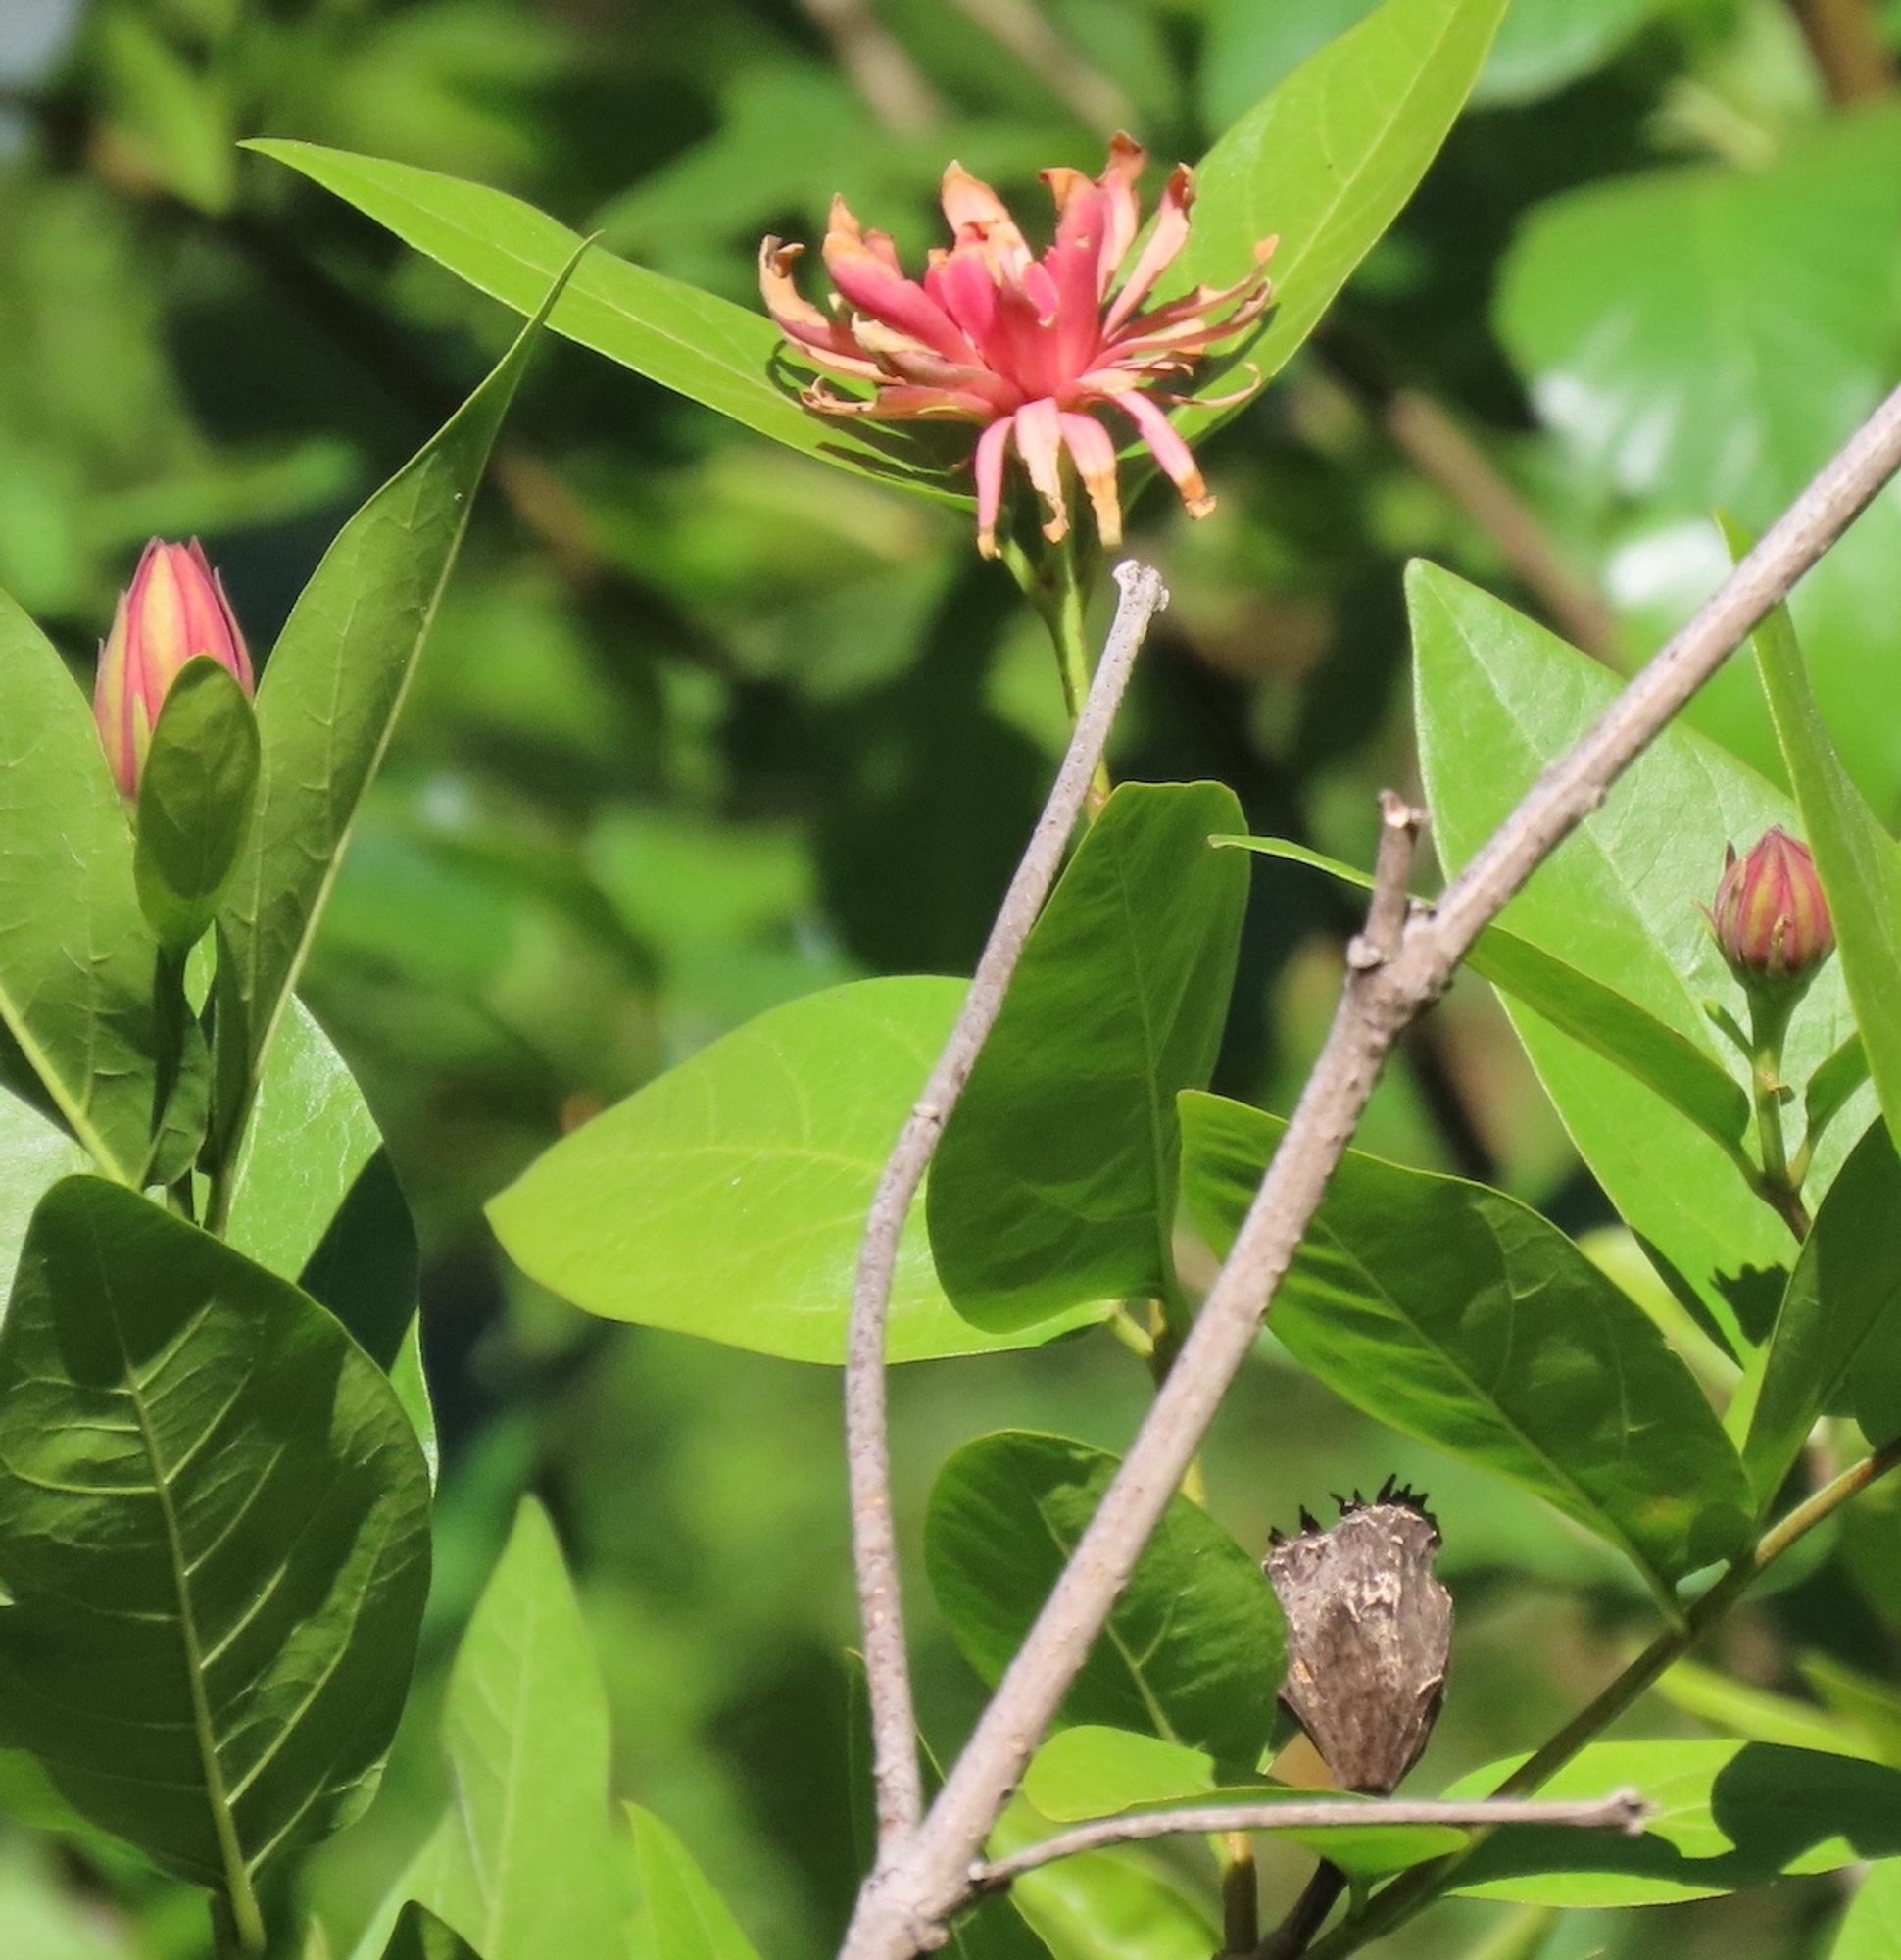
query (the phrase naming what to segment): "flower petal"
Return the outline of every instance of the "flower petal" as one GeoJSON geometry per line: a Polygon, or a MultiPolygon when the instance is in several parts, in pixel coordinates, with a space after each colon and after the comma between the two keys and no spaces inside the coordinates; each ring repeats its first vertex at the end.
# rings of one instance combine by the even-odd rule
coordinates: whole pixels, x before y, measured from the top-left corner
{"type": "Polygon", "coordinates": [[[982,557],[995,558],[998,554],[996,531],[1001,508],[1002,484],[1006,451],[1012,427],[1011,419],[1005,418],[993,422],[983,433],[976,446],[973,466],[977,497],[978,548],[982,557]]]}
{"type": "Polygon", "coordinates": [[[954,320],[982,357],[988,358],[987,341],[994,329],[998,311],[998,283],[980,248],[960,245],[948,253],[936,253],[925,277],[925,289],[942,309],[954,320]]]}
{"type": "Polygon", "coordinates": [[[1145,299],[1187,240],[1194,194],[1194,173],[1187,166],[1178,166],[1170,176],[1149,236],[1131,272],[1111,304],[1103,321],[1104,335],[1112,335],[1145,299]]]}
{"type": "Polygon", "coordinates": [[[1116,272],[1132,245],[1140,227],[1140,201],[1135,188],[1146,167],[1147,157],[1142,146],[1124,132],[1113,135],[1104,169],[1097,182],[1106,199],[1107,220],[1100,249],[1097,285],[1098,299],[1106,296],[1116,272]]]}
{"type": "Polygon", "coordinates": [[[1209,494],[1189,446],[1151,400],[1136,392],[1115,397],[1115,406],[1130,417],[1162,469],[1177,486],[1191,518],[1206,516],[1215,507],[1215,499],[1209,494]]]}
{"type": "Polygon", "coordinates": [[[910,336],[950,360],[970,360],[974,352],[956,325],[919,284],[895,272],[882,257],[852,232],[837,230],[828,232],[823,249],[826,266],[839,292],[852,307],[910,336]]]}
{"type": "Polygon", "coordinates": [[[883,385],[873,397],[863,399],[835,395],[819,383],[803,390],[800,399],[810,410],[825,415],[891,420],[933,419],[990,423],[998,417],[995,405],[975,395],[933,387],[900,384],[883,385]]]}
{"type": "Polygon", "coordinates": [[[1033,484],[1048,508],[1048,515],[1042,528],[1044,536],[1053,544],[1068,534],[1069,522],[1061,476],[1061,437],[1060,415],[1054,400],[1044,398],[1026,403],[1014,416],[1015,443],[1033,484]]]}
{"type": "Polygon", "coordinates": [[[805,248],[768,237],[761,244],[759,263],[760,288],[767,312],[787,338],[825,357],[825,364],[840,371],[875,377],[880,371],[875,362],[863,355],[846,324],[823,314],[799,293],[792,270],[805,248]]]}
{"type": "Polygon", "coordinates": [[[1106,429],[1092,416],[1067,413],[1060,415],[1061,434],[1090,499],[1102,545],[1113,549],[1121,543],[1121,514],[1118,492],[1115,446],[1106,429]]]}

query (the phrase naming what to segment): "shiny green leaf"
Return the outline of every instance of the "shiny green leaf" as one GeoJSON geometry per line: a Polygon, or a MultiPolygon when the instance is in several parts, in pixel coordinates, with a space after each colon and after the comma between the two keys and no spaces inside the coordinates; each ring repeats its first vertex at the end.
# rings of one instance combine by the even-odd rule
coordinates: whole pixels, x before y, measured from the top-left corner
{"type": "Polygon", "coordinates": [[[1248,877],[1244,858],[1208,848],[1210,835],[1230,829],[1242,813],[1232,792],[1218,784],[1126,785],[1116,790],[1081,844],[1032,931],[1000,1013],[946,1131],[933,1165],[927,1207],[932,1248],[945,1288],[960,1311],[984,1328],[1014,1330],[1095,1299],[1166,1294],[1175,1286],[1170,1255],[1178,1144],[1174,1100],[1180,1089],[1205,1086],[1214,1065],[1233,981],[1248,877]]]}
{"type": "Polygon", "coordinates": [[[257,1876],[288,1849],[344,1822],[366,1802],[404,1701],[429,1575],[428,1477],[412,1429],[385,1377],[328,1313],[293,1287],[137,1195],[96,1178],[69,1178],[42,1200],[24,1245],[0,1338],[0,1741],[37,1755],[64,1797],[97,1826],[129,1840],[165,1869],[254,1910],[257,1876]]]}
{"type": "MultiPolygon", "coordinates": [[[[1346,1400],[1389,1424],[1523,1486],[1628,1554],[1666,1599],[1676,1579],[1738,1548],[1751,1501],[1741,1465],[1698,1386],[1644,1313],[1543,1218],[1501,1192],[1347,1153],[1272,1308],[1271,1328],[1295,1358],[1346,1400]]],[[[1217,1253],[1225,1256],[1285,1127],[1279,1119],[1216,1097],[1183,1097],[1183,1208],[1217,1253]]]]}
{"type": "MultiPolygon", "coordinates": [[[[502,1245],[529,1275],[593,1314],[684,1332],[787,1358],[842,1363],[853,1285],[867,1213],[884,1164],[948,1035],[963,997],[963,984],[946,979],[891,978],[850,984],[778,1006],[703,1051],[550,1150],[488,1207],[502,1245]]],[[[957,1316],[944,1297],[932,1267],[922,1216],[913,1215],[901,1246],[890,1318],[890,1355],[903,1361],[1035,1344],[1108,1311],[1098,1304],[1012,1333],[989,1334],[957,1316]]]]}
{"type": "MultiPolygon", "coordinates": [[[[1179,1497],[1170,1505],[1064,1703],[1066,1720],[1135,1730],[1207,1750],[1222,1761],[1253,1766],[1269,1739],[1283,1668],[1285,1633],[1280,1607],[1259,1567],[1202,1509],[1179,1497]]],[[[1116,1471],[1117,1459],[1063,1437],[1009,1430],[974,1440],[946,1462],[932,1493],[926,1526],[926,1564],[939,1606],[973,1669],[993,1686],[1013,1655],[1116,1471]]]]}

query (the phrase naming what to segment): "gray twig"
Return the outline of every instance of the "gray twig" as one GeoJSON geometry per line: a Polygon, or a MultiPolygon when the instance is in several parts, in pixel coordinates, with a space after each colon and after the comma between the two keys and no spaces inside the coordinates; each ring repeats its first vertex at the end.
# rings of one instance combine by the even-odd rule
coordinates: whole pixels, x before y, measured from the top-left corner
{"type": "MultiPolygon", "coordinates": [[[[1651,662],[1574,749],[1549,767],[1434,908],[1405,919],[1392,956],[1349,974],[1327,1041],[1227,1260],[1115,1478],[920,1828],[864,1886],[840,1960],[904,1960],[939,1943],[948,1918],[969,1894],[971,1866],[1084,1660],[1243,1363],[1401,1031],[1441,993],[1479,933],[1605,795],[1608,788],[1901,467],[1901,389],[1885,400],[1688,624],[1651,662]]],[[[1367,941],[1391,900],[1376,891],[1367,941]]]]}
{"type": "Polygon", "coordinates": [[[959,1017],[884,1170],[868,1217],[854,1286],[845,1384],[846,1428],[855,1567],[869,1696],[881,1860],[916,1826],[923,1808],[890,1485],[885,1351],[890,1296],[903,1225],[944,1128],[1001,1007],[1011,976],[1080,817],[1136,659],[1151,619],[1167,603],[1167,591],[1155,570],[1129,561],[1115,569],[1122,596],[1099,662],[1051,791],[986,943],[959,1017]]]}
{"type": "Polygon", "coordinates": [[[1433,1826],[1487,1830],[1514,1825],[1619,1831],[1639,1836],[1651,1809],[1634,1790],[1624,1790],[1595,1803],[1495,1799],[1461,1802],[1437,1799],[1285,1799],[1237,1804],[1209,1804],[1111,1816],[1089,1821],[997,1860],[977,1863],[969,1875],[974,1892],[1001,1890],[1024,1874],[1061,1859],[1112,1845],[1177,1835],[1389,1826],[1433,1826]]]}

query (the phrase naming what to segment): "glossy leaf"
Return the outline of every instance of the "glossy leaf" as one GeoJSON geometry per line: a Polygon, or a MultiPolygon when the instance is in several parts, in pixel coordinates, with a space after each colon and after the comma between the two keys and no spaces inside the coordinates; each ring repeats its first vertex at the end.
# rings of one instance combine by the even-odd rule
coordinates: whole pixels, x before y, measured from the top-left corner
{"type": "Polygon", "coordinates": [[[429,1575],[428,1477],[412,1429],[384,1376],[328,1313],[285,1282],[137,1195],[96,1178],[69,1178],[45,1197],[26,1239],[0,1338],[0,1740],[38,1755],[62,1794],[96,1826],[130,1840],[162,1867],[243,1905],[262,1871],[290,1848],[347,1820],[366,1799],[404,1701],[429,1575]]]}
{"type": "MultiPolygon", "coordinates": [[[[1204,281],[1225,287],[1250,271],[1257,242],[1279,235],[1273,269],[1278,300],[1259,330],[1224,358],[1224,368],[1248,363],[1264,379],[1277,373],[1311,333],[1348,277],[1404,207],[1438,150],[1478,77],[1507,0],[1389,0],[1376,14],[1322,49],[1225,131],[1196,168],[1198,198],[1191,240],[1168,291],[1204,281]]],[[[1173,419],[1192,438],[1233,411],[1187,408],[1173,419]]]]}
{"type": "Polygon", "coordinates": [[[191,947],[210,927],[234,867],[250,822],[260,767],[259,734],[249,701],[235,677],[215,660],[201,656],[187,662],[168,691],[139,781],[134,870],[140,905],[153,932],[176,954],[191,947]]]}
{"type": "MultiPolygon", "coordinates": [[[[1739,1146],[1751,1119],[1745,1089],[1711,1054],[1620,991],[1496,923],[1484,929],[1464,964],[1569,1037],[1622,1067],[1723,1146],[1739,1146]]],[[[1305,847],[1277,839],[1240,838],[1219,840],[1259,854],[1307,864],[1368,891],[1371,876],[1305,847]]],[[[1852,1078],[1840,1084],[1843,1100],[1858,1085],[1852,1078]]],[[[1853,1050],[1838,1073],[1851,1076],[1853,1050]]]]}
{"type": "MultiPolygon", "coordinates": [[[[1797,822],[1788,801],[1716,746],[1681,727],[1670,727],[1612,787],[1605,806],[1558,849],[1502,914],[1507,930],[1634,1003],[1739,1078],[1741,1061],[1711,1029],[1706,1002],[1739,1013],[1742,1003],[1698,908],[1712,897],[1728,844],[1750,845],[1772,825],[1797,822]]],[[[1751,1194],[1729,1152],[1612,1063],[1508,997],[1506,1008],[1554,1105],[1604,1191],[1676,1286],[1739,1351],[1768,1326],[1795,1244],[1783,1224],[1751,1194]]],[[[1546,766],[1585,732],[1617,694],[1616,678],[1499,602],[1431,565],[1416,565],[1407,580],[1416,657],[1421,756],[1437,847],[1449,871],[1460,870],[1546,766]]],[[[1784,1056],[1789,1080],[1802,1082],[1851,1032],[1847,1001],[1831,962],[1797,1008],[1784,1056]]],[[[1854,1100],[1818,1146],[1808,1187],[1812,1200],[1826,1189],[1854,1136],[1854,1100]]]]}
{"type": "MultiPolygon", "coordinates": [[[[1283,1669],[1285,1634],[1279,1606],[1259,1567],[1203,1510],[1180,1497],[1172,1502],[1064,1704],[1066,1720],[1132,1729],[1207,1750],[1219,1760],[1252,1766],[1268,1741],[1283,1669]]],[[[1117,1459],[1063,1437],[1010,1430],[973,1440],[945,1463],[931,1496],[926,1531],[926,1563],[939,1606],[973,1669],[993,1686],[1012,1656],[1118,1467],[1117,1459]]]]}
{"type": "Polygon", "coordinates": [[[1851,1413],[1877,1447],[1901,1435],[1901,1161],[1885,1126],[1877,1124],[1863,1137],[1817,1213],[1778,1315],[1744,1452],[1760,1507],[1768,1507],[1798,1458],[1813,1425],[1825,1413],[1851,1413]]]}
{"type": "MultiPolygon", "coordinates": [[[[1459,1877],[1455,1889],[1472,1895],[1557,1906],[1593,1907],[1656,1904],[1747,1888],[1786,1874],[1828,1872],[1868,1859],[1901,1855],[1901,1773],[1844,1756],[1733,1740],[1595,1742],[1540,1787],[1541,1798],[1584,1800],[1633,1788],[1656,1811],[1639,1838],[1615,1833],[1530,1829],[1499,1834],[1481,1845],[1459,1877]]],[[[1458,1781],[1447,1794],[1460,1797],[1487,1794],[1515,1764],[1502,1762],[1458,1781]]]]}
{"type": "Polygon", "coordinates": [[[1856,1891],[1829,1949],[1829,1960],[1901,1960],[1901,1861],[1889,1859],[1872,1866],[1856,1891]]]}
{"type": "MultiPolygon", "coordinates": [[[[1056,1732],[1043,1744],[1027,1770],[1022,1789],[1032,1805],[1052,1823],[1067,1824],[1137,1809],[1204,1801],[1256,1802],[1309,1798],[1322,1793],[1276,1784],[1221,1782],[1212,1758],[1204,1752],[1139,1733],[1086,1724],[1056,1732]]],[[[1375,1879],[1465,1846],[1469,1834],[1452,1828],[1371,1825],[1311,1830],[1278,1830],[1270,1834],[1316,1849],[1358,1879],[1375,1879]]]]}
{"type": "Polygon", "coordinates": [[[1126,785],[1116,790],[1079,847],[1032,931],[999,1018],[948,1126],[933,1164],[927,1207],[932,1247],[944,1287],[959,1310],[982,1327],[1014,1330],[1093,1299],[1167,1294],[1175,1284],[1169,1256],[1178,1145],[1174,1099],[1182,1088],[1206,1086],[1214,1064],[1233,982],[1248,875],[1244,858],[1209,848],[1209,836],[1232,829],[1241,812],[1233,792],[1218,784],[1126,785]]]}
{"type": "MultiPolygon", "coordinates": [[[[748,309],[598,249],[587,254],[550,321],[553,330],[804,454],[949,497],[953,486],[923,460],[903,461],[911,445],[884,439],[804,410],[798,400],[796,372],[782,368],[782,336],[762,310],[748,309]]],[[[525,315],[531,313],[583,241],[561,222],[504,192],[415,167],[300,142],[261,141],[250,146],[306,174],[483,292],[525,315]]]]}
{"type": "Polygon", "coordinates": [[[540,1506],[526,1501],[456,1656],[441,1726],[455,1798],[404,1883],[406,1891],[468,1941],[485,1960],[545,1960],[556,1954],[615,1956],[622,1952],[630,1906],[625,1881],[626,1856],[612,1827],[609,1802],[609,1720],[592,1644],[552,1529],[540,1506]]]}
{"type": "Polygon", "coordinates": [[[105,1172],[128,1184],[139,1183],[150,1153],[155,1111],[154,976],[157,949],[140,911],[133,879],[131,838],[124,806],[110,774],[91,710],[52,646],[12,600],[0,593],[0,1074],[18,1094],[41,1096],[105,1172]]]}
{"type": "MultiPolygon", "coordinates": [[[[1889,1130],[1901,1137],[1901,852],[1845,771],[1825,726],[1787,610],[1779,607],[1757,628],[1751,645],[1801,813],[1801,829],[1813,852],[1835,926],[1840,973],[1854,1008],[1870,1074],[1889,1130]]],[[[1740,556],[1751,541],[1737,525],[1728,527],[1731,550],[1740,556]]],[[[1786,1065],[1783,1074],[1798,1083],[1805,1078],[1786,1065]]]]}
{"type": "Polygon", "coordinates": [[[630,1803],[625,1810],[632,1838],[637,1899],[629,1926],[627,1951],[638,1960],[757,1960],[756,1951],[677,1835],[652,1812],[630,1803]]]}
{"type": "Polygon", "coordinates": [[[219,918],[214,1138],[220,1160],[232,1155],[249,1110],[257,1071],[281,1022],[332,887],[363,798],[384,756],[460,546],[493,442],[532,353],[542,320],[561,289],[560,276],[506,357],[445,427],[350,519],[304,589],[266,665],[255,704],[264,765],[249,838],[219,918]]]}
{"type": "MultiPolygon", "coordinates": [[[[1271,1328],[1293,1356],[1346,1400],[1394,1427],[1521,1485],[1626,1552],[1666,1598],[1675,1580],[1738,1548],[1747,1523],[1749,1495],[1741,1465],[1694,1380],[1641,1310],[1539,1214],[1500,1192],[1347,1153],[1273,1306],[1271,1328]]],[[[1184,1096],[1184,1210],[1219,1254],[1225,1255],[1285,1126],[1280,1120],[1217,1097],[1184,1096]]]]}
{"type": "MultiPolygon", "coordinates": [[[[842,1363],[853,1285],[866,1217],[882,1168],[962,1003],[963,984],[945,979],[894,978],[853,983],[773,1008],[678,1066],[550,1150],[488,1207],[502,1245],[529,1275],[588,1311],[792,1358],[842,1363]]],[[[1108,1311],[1096,1305],[1012,1334],[988,1334],[957,1316],[944,1297],[932,1268],[921,1215],[906,1227],[893,1293],[889,1349],[895,1360],[920,1359],[1034,1344],[1108,1311]]]]}

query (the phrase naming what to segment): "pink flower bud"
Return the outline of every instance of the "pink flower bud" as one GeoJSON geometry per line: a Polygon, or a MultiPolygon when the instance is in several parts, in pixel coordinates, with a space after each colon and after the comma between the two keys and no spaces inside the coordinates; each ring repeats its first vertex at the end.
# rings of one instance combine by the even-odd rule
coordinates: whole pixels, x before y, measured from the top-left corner
{"type": "Polygon", "coordinates": [[[1809,849],[1778,827],[1770,830],[1747,856],[1739,858],[1730,846],[1710,917],[1721,951],[1738,979],[1746,985],[1806,983],[1833,952],[1834,932],[1828,906],[1809,849]]]}
{"type": "Polygon", "coordinates": [[[165,697],[180,671],[192,658],[209,657],[227,668],[250,695],[255,689],[253,667],[243,636],[220,581],[196,539],[186,545],[152,540],[145,546],[129,588],[121,596],[112,629],[99,651],[94,712],[115,778],[125,797],[133,799],[165,697]]]}

